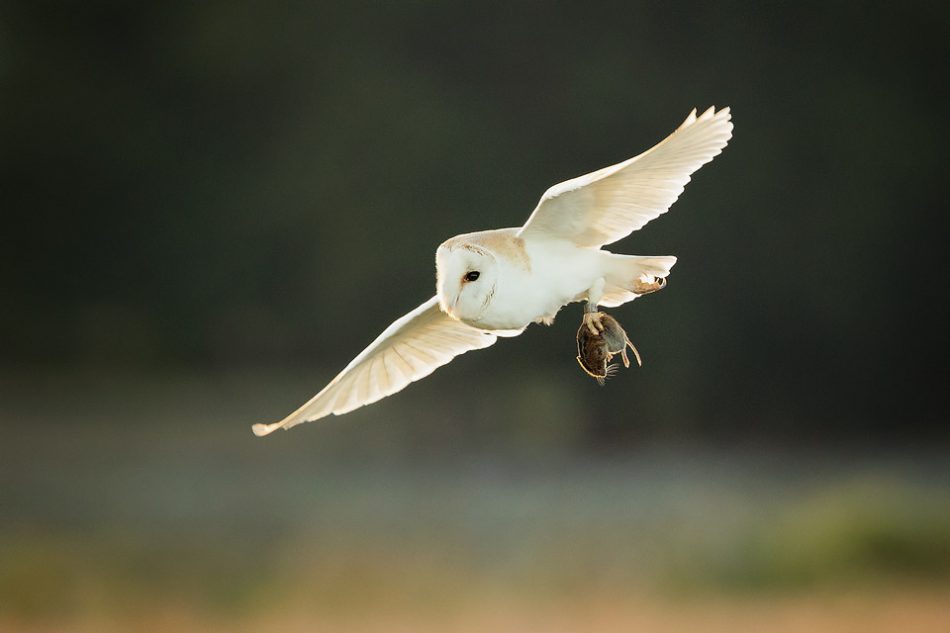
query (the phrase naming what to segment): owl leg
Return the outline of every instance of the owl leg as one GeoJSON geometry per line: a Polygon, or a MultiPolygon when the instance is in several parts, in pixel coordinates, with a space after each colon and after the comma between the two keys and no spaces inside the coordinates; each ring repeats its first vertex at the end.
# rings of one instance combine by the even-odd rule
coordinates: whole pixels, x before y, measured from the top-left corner
{"type": "Polygon", "coordinates": [[[587,326],[591,333],[596,336],[603,332],[605,328],[601,320],[603,315],[598,309],[598,305],[603,296],[606,280],[601,276],[593,284],[587,293],[587,303],[585,307],[585,312],[583,316],[583,324],[587,326]]]}

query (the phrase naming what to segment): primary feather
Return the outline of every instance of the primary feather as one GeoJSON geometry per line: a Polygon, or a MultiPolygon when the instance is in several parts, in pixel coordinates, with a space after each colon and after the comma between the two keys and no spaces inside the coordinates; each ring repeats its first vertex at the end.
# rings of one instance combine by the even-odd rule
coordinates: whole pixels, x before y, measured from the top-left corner
{"type": "Polygon", "coordinates": [[[253,426],[254,434],[262,436],[280,428],[287,428],[333,414],[340,415],[362,406],[375,402],[404,388],[409,384],[428,375],[460,354],[492,345],[498,339],[494,333],[474,328],[451,318],[439,309],[437,297],[434,297],[393,323],[322,390],[304,405],[281,421],[271,424],[257,424],[253,426]]]}
{"type": "Polygon", "coordinates": [[[720,153],[729,141],[733,127],[728,107],[717,111],[710,108],[697,118],[695,109],[678,129],[664,140],[646,152],[622,162],[548,188],[519,234],[526,239],[566,239],[581,247],[599,247],[621,239],[667,211],[683,191],[693,173],[720,153]]]}

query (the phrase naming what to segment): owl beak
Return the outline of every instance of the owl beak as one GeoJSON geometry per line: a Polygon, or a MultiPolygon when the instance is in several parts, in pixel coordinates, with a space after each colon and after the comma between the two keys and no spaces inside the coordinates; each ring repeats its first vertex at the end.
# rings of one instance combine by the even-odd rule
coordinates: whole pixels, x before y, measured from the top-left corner
{"type": "Polygon", "coordinates": [[[456,295],[451,304],[445,305],[445,310],[448,315],[458,320],[457,308],[457,304],[459,300],[459,295],[456,295]]]}

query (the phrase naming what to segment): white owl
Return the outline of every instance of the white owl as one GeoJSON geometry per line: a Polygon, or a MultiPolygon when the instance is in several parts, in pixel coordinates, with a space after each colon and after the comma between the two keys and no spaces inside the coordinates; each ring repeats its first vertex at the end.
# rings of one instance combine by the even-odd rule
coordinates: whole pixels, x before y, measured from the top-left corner
{"type": "Polygon", "coordinates": [[[667,211],[682,192],[694,172],[721,152],[731,137],[733,127],[728,108],[710,108],[697,118],[695,109],[674,133],[639,156],[548,188],[524,226],[459,235],[444,242],[436,251],[436,295],[392,324],[320,392],[288,417],[272,424],[255,424],[252,431],[259,436],[334,414],[341,415],[395,393],[467,351],[489,347],[500,337],[517,336],[532,322],[550,323],[561,308],[572,302],[587,300],[584,322],[595,332],[599,326],[596,306],[615,307],[662,287],[677,258],[670,256],[638,256],[614,254],[600,249],[626,236],[667,211]]]}

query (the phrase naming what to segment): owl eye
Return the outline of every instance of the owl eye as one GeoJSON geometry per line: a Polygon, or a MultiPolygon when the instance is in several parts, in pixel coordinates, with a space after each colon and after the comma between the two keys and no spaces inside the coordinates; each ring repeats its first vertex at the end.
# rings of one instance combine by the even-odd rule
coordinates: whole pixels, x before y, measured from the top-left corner
{"type": "Polygon", "coordinates": [[[464,275],[463,280],[467,282],[473,282],[478,279],[480,275],[480,271],[470,271],[464,275]]]}

